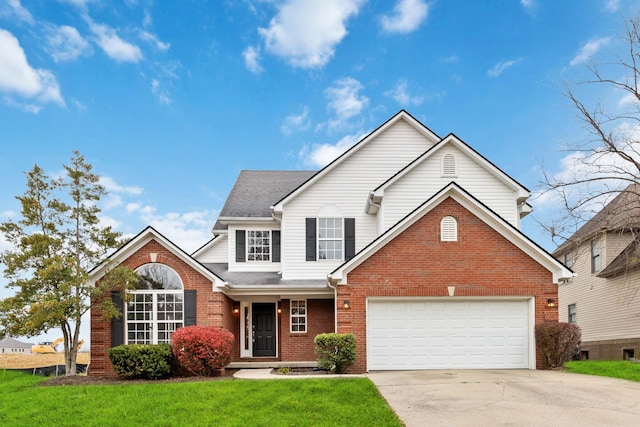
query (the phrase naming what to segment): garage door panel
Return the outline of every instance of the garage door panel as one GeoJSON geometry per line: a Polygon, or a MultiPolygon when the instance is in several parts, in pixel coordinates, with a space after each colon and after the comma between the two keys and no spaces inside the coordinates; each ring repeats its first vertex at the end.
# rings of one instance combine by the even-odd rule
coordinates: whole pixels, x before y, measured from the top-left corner
{"type": "Polygon", "coordinates": [[[436,301],[432,300],[414,301],[375,301],[369,301],[368,312],[368,366],[370,370],[405,369],[486,368],[528,368],[529,353],[528,318],[528,301],[478,301],[436,301]]]}

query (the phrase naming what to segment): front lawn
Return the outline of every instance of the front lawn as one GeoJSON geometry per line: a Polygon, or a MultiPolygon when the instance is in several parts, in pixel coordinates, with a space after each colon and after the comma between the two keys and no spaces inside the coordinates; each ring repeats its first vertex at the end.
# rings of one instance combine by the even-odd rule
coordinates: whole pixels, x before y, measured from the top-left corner
{"type": "Polygon", "coordinates": [[[640,363],[636,363],[629,361],[607,361],[586,360],[582,361],[570,361],[565,363],[565,367],[571,372],[625,379],[635,381],[640,381],[640,363]]]}
{"type": "Polygon", "coordinates": [[[43,378],[26,374],[0,370],[0,426],[44,425],[75,426],[120,426],[125,425],[170,426],[186,425],[193,426],[302,426],[306,425],[323,426],[347,425],[352,426],[401,426],[400,422],[370,381],[366,378],[271,380],[223,380],[190,382],[68,386],[38,386],[43,378]]]}

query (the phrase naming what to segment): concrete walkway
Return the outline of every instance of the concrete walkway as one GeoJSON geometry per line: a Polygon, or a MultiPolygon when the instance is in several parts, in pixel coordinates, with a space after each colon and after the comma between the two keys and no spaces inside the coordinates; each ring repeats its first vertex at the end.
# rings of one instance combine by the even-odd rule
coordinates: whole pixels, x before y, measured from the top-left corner
{"type": "Polygon", "coordinates": [[[233,377],[239,379],[298,379],[321,378],[338,378],[359,377],[363,377],[363,375],[342,374],[337,375],[329,374],[289,374],[285,375],[281,374],[274,374],[272,368],[264,368],[262,369],[242,369],[234,373],[233,377]]]}
{"type": "Polygon", "coordinates": [[[609,378],[575,374],[559,371],[504,370],[462,371],[414,371],[376,372],[367,374],[393,409],[408,427],[419,426],[621,426],[640,425],[640,383],[609,378]]]}

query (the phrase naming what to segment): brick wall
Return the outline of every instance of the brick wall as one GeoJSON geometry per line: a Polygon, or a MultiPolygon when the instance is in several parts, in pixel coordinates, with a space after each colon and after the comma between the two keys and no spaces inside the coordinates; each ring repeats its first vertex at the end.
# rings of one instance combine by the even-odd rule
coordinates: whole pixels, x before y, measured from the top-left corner
{"type": "MultiPolygon", "coordinates": [[[[196,290],[197,322],[198,326],[210,326],[227,328],[238,337],[238,326],[232,313],[233,303],[227,296],[219,292],[212,292],[212,282],[192,268],[190,266],[153,239],[121,264],[135,269],[145,264],[152,262],[151,254],[156,254],[156,262],[164,264],[172,268],[180,277],[186,290],[196,290]]],[[[108,359],[107,353],[111,345],[111,323],[104,321],[98,308],[91,308],[91,359],[89,374],[99,376],[116,376],[108,359]]]]}
{"type": "MultiPolygon", "coordinates": [[[[366,369],[366,298],[373,296],[430,296],[448,297],[448,286],[455,286],[455,296],[536,296],[535,322],[557,321],[557,308],[547,309],[546,304],[548,297],[557,300],[557,286],[553,284],[551,273],[456,202],[449,198],[423,217],[351,272],[348,276],[348,284],[338,286],[338,333],[355,333],[357,341],[357,359],[350,371],[363,373],[366,369]],[[458,221],[458,242],[440,242],[440,220],[447,215],[453,216],[458,221]],[[345,299],[349,299],[351,308],[346,310],[341,303],[345,299]]],[[[538,367],[542,367],[542,359],[538,356],[536,362],[538,367]]]]}
{"type": "Polygon", "coordinates": [[[334,299],[307,299],[307,333],[290,332],[290,300],[281,300],[280,305],[282,312],[280,315],[280,355],[281,361],[316,361],[314,338],[317,334],[324,333],[334,332],[335,327],[334,308],[334,299]]]}

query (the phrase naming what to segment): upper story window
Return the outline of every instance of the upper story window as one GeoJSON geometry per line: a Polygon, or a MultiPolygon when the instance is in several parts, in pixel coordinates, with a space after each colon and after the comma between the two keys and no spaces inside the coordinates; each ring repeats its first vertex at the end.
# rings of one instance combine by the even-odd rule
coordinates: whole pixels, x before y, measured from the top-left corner
{"type": "Polygon", "coordinates": [[[246,246],[247,254],[247,261],[270,261],[270,251],[271,247],[270,242],[270,231],[247,230],[247,242],[246,246]]]}
{"type": "Polygon", "coordinates": [[[573,264],[573,252],[570,251],[570,252],[565,253],[564,258],[564,263],[567,267],[572,268],[573,264]]]}
{"type": "Polygon", "coordinates": [[[440,235],[441,241],[458,241],[458,236],[457,221],[454,217],[450,216],[445,216],[441,221],[440,227],[441,237],[440,235]]]}
{"type": "Polygon", "coordinates": [[[441,172],[442,176],[457,176],[457,170],[456,157],[450,153],[446,153],[442,158],[442,165],[441,163],[442,170],[441,172]]]}
{"type": "Polygon", "coordinates": [[[318,259],[323,260],[339,260],[343,259],[343,218],[318,218],[318,259]]]}
{"type": "Polygon", "coordinates": [[[598,273],[601,269],[600,245],[600,239],[596,239],[591,242],[591,273],[598,273]]]}
{"type": "Polygon", "coordinates": [[[126,305],[126,329],[125,334],[128,344],[147,344],[170,343],[173,332],[184,325],[184,294],[182,281],[177,273],[168,266],[158,263],[148,263],[135,270],[141,277],[141,281],[137,285],[131,300],[126,305]]]}

